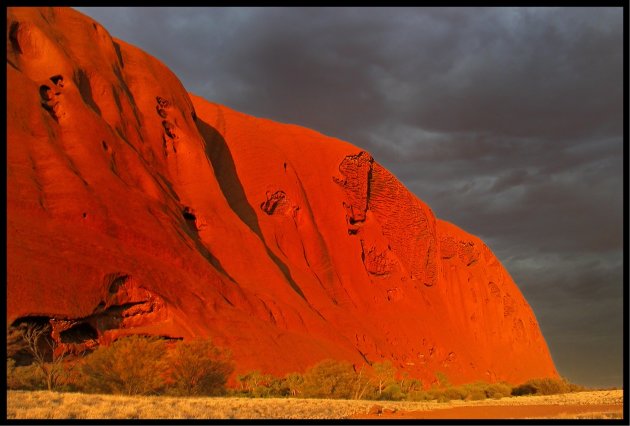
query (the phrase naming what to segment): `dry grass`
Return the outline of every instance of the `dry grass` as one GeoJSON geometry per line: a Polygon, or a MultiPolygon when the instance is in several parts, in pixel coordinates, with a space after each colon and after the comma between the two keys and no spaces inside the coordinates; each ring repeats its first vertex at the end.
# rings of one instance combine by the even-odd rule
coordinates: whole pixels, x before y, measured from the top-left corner
{"type": "Polygon", "coordinates": [[[497,400],[489,399],[478,401],[468,401],[454,400],[449,402],[444,406],[477,405],[544,405],[548,404],[557,405],[589,405],[612,404],[623,404],[623,390],[607,390],[603,391],[588,391],[553,395],[535,396],[530,395],[514,397],[504,398],[497,400]]]}
{"type": "MultiPolygon", "coordinates": [[[[12,419],[117,419],[233,419],[272,419],[276,418],[299,419],[324,419],[345,418],[357,412],[367,412],[375,402],[370,401],[278,398],[245,398],[223,397],[218,398],[206,397],[167,397],[163,396],[145,397],[134,397],[39,391],[9,391],[7,415],[12,419]]],[[[427,403],[394,403],[380,405],[408,407],[404,409],[427,409],[433,404],[427,403]]]]}
{"type": "MultiPolygon", "coordinates": [[[[182,398],[161,396],[147,397],[134,397],[72,393],[61,393],[42,391],[8,391],[7,413],[8,419],[237,419],[272,419],[276,418],[297,419],[333,419],[346,418],[357,413],[366,413],[375,403],[386,409],[410,411],[447,408],[465,405],[473,406],[482,405],[574,404],[584,405],[605,404],[623,404],[623,395],[621,390],[610,391],[583,392],[561,395],[512,397],[499,400],[469,401],[452,401],[448,403],[426,402],[406,402],[273,398],[264,399],[227,397],[223,398],[197,397],[182,398]]],[[[594,417],[589,418],[608,418],[609,414],[591,413],[594,417]]],[[[564,417],[568,418],[585,418],[583,417],[564,417]]]]}
{"type": "Polygon", "coordinates": [[[614,419],[623,419],[623,414],[621,411],[619,412],[610,413],[592,412],[577,414],[562,414],[553,418],[558,419],[580,419],[578,420],[591,419],[605,420],[614,419]]]}

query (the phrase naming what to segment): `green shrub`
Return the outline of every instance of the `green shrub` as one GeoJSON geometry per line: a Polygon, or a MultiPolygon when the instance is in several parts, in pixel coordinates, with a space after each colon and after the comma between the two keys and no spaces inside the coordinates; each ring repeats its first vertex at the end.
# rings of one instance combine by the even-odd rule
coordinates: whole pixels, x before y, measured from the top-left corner
{"type": "Polygon", "coordinates": [[[444,394],[444,390],[442,389],[431,388],[431,389],[423,391],[423,390],[416,391],[410,392],[408,400],[421,401],[429,401],[440,400],[445,401],[447,400],[444,394]]]}
{"type": "Polygon", "coordinates": [[[281,378],[268,374],[263,374],[256,370],[245,374],[239,375],[237,379],[240,385],[240,389],[236,392],[241,396],[252,397],[280,397],[295,396],[301,393],[304,380],[302,375],[298,373],[288,373],[285,377],[281,378]]]}
{"type": "Polygon", "coordinates": [[[584,386],[568,382],[567,383],[569,389],[568,392],[582,392],[587,390],[588,389],[584,386]]]}
{"type": "Polygon", "coordinates": [[[243,374],[237,376],[237,380],[239,383],[242,390],[251,395],[253,389],[259,386],[264,379],[264,377],[259,370],[255,370],[247,373],[243,374]]]}
{"type": "Polygon", "coordinates": [[[470,400],[474,401],[479,400],[483,400],[487,398],[487,395],[485,391],[480,389],[471,389],[467,394],[465,398],[465,400],[470,400]]]}
{"type": "Polygon", "coordinates": [[[273,395],[272,394],[272,390],[267,386],[257,386],[251,390],[251,396],[257,398],[261,398],[275,396],[273,395]]]}
{"type": "Polygon", "coordinates": [[[164,389],[167,366],[165,361],[166,347],[164,341],[156,338],[148,338],[135,335],[120,339],[106,347],[101,346],[85,358],[81,367],[83,379],[81,385],[83,391],[133,395],[158,393],[164,389]]]}
{"type": "Polygon", "coordinates": [[[81,382],[82,378],[80,369],[76,361],[67,361],[58,365],[58,370],[55,389],[61,392],[78,392],[81,388],[81,382]]]}
{"type": "Polygon", "coordinates": [[[466,393],[465,400],[483,400],[487,398],[486,390],[487,388],[487,384],[483,382],[476,382],[464,385],[463,384],[463,389],[466,393]]]}
{"type": "Polygon", "coordinates": [[[441,394],[437,395],[436,401],[439,403],[442,403],[449,402],[451,399],[447,397],[444,393],[440,393],[441,394]]]}
{"type": "Polygon", "coordinates": [[[536,393],[542,395],[546,395],[559,394],[568,392],[569,387],[563,380],[559,379],[543,378],[545,379],[539,379],[532,382],[537,389],[536,393]]]}
{"type": "Polygon", "coordinates": [[[245,396],[254,397],[267,397],[274,396],[274,392],[281,392],[276,388],[280,385],[276,382],[280,380],[269,374],[262,374],[258,369],[238,376],[237,379],[245,396]]]}
{"type": "Polygon", "coordinates": [[[512,392],[512,388],[509,384],[500,382],[501,383],[496,383],[486,385],[485,393],[487,398],[499,399],[501,398],[510,396],[512,392]]]}
{"type": "Polygon", "coordinates": [[[405,394],[403,393],[399,384],[394,383],[388,385],[382,392],[379,399],[384,400],[388,400],[399,401],[405,399],[405,394]]]}
{"type": "Polygon", "coordinates": [[[18,389],[25,390],[41,390],[46,389],[46,379],[40,368],[37,365],[33,364],[25,366],[15,366],[15,360],[9,358],[7,361],[7,389],[18,390],[18,389]]]}
{"type": "Polygon", "coordinates": [[[281,378],[270,375],[270,378],[267,383],[268,395],[272,397],[284,397],[291,396],[291,388],[286,376],[283,378],[281,378]]]}
{"type": "Polygon", "coordinates": [[[304,384],[304,377],[302,374],[294,372],[295,373],[288,373],[284,378],[284,384],[288,391],[288,395],[293,396],[297,396],[302,393],[302,389],[304,384]]]}
{"type": "Polygon", "coordinates": [[[511,394],[515,396],[528,395],[546,395],[559,394],[579,391],[584,389],[583,387],[569,383],[566,379],[544,378],[530,380],[514,388],[511,394]]]}
{"type": "Polygon", "coordinates": [[[19,389],[19,384],[15,376],[16,367],[15,364],[15,360],[11,358],[7,358],[7,368],[6,372],[7,382],[7,389],[19,389]]]}
{"type": "Polygon", "coordinates": [[[406,394],[410,392],[422,390],[423,388],[423,384],[421,380],[413,378],[405,377],[401,382],[401,390],[406,394]]]}
{"type": "Polygon", "coordinates": [[[436,377],[440,388],[446,388],[451,386],[451,384],[446,374],[438,370],[435,374],[436,377]]]}
{"type": "Polygon", "coordinates": [[[230,359],[230,353],[214,346],[210,340],[197,340],[177,342],[168,354],[168,371],[169,393],[180,395],[207,395],[211,396],[222,395],[226,392],[225,386],[228,378],[234,369],[230,359]]]}
{"type": "MultiPolygon", "coordinates": [[[[15,359],[7,358],[7,389],[18,390],[42,390],[48,388],[47,378],[40,365],[34,363],[26,366],[16,366],[15,359]]],[[[78,380],[75,367],[73,363],[66,362],[64,363],[59,363],[54,366],[55,370],[55,385],[53,389],[64,392],[73,392],[79,389],[77,384],[78,380]]],[[[53,368],[46,363],[45,368],[53,368]]]]}
{"type": "Polygon", "coordinates": [[[536,394],[536,387],[530,384],[526,383],[520,385],[513,388],[511,394],[513,396],[518,396],[531,395],[536,394]]]}
{"type": "Polygon", "coordinates": [[[441,392],[441,393],[438,397],[438,401],[442,403],[441,399],[448,401],[453,400],[464,400],[467,394],[462,387],[449,387],[441,392]]]}
{"type": "Polygon", "coordinates": [[[511,385],[502,382],[490,384],[485,382],[475,382],[457,386],[451,386],[444,388],[438,388],[434,387],[426,391],[413,391],[408,393],[407,399],[413,401],[437,400],[439,402],[446,402],[452,400],[483,400],[487,398],[493,398],[497,399],[511,395],[512,389],[511,385]]]}
{"type": "Polygon", "coordinates": [[[411,401],[428,401],[433,399],[431,394],[429,392],[421,390],[415,390],[407,393],[406,398],[406,400],[411,401]]]}
{"type": "Polygon", "coordinates": [[[429,400],[437,400],[442,396],[443,390],[438,389],[434,388],[432,388],[427,391],[428,399],[429,400]]]}
{"type": "Polygon", "coordinates": [[[350,399],[353,395],[353,391],[356,384],[356,376],[353,366],[349,362],[333,360],[328,359],[320,362],[311,368],[305,373],[304,378],[303,392],[305,397],[320,398],[345,399],[350,399]]]}

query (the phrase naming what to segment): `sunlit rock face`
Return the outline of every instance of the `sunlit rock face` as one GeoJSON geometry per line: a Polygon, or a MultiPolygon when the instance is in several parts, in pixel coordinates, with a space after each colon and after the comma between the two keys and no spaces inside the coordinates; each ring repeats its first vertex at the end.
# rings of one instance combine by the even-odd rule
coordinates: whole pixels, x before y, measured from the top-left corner
{"type": "Polygon", "coordinates": [[[7,14],[7,262],[7,320],[10,325],[31,320],[52,323],[52,337],[77,353],[109,342],[124,334],[148,334],[172,338],[211,337],[216,344],[231,348],[238,372],[256,369],[275,374],[300,371],[325,358],[350,360],[357,366],[387,360],[429,385],[439,370],[453,383],[505,380],[516,383],[534,377],[558,376],[533,312],[503,266],[481,240],[440,219],[368,153],[352,145],[305,128],[251,117],[187,93],[177,77],[157,59],[111,36],[99,23],[69,8],[13,8],[7,14]]]}

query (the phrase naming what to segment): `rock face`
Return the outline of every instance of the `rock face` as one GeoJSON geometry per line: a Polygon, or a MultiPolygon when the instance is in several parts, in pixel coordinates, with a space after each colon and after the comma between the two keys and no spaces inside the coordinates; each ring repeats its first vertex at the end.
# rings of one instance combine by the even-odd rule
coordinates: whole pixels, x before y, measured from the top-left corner
{"type": "Polygon", "coordinates": [[[504,268],[481,240],[441,220],[366,152],[350,144],[304,128],[251,117],[187,93],[177,77],[155,58],[109,35],[101,25],[69,8],[7,10],[7,62],[8,118],[7,161],[7,322],[12,324],[27,320],[48,321],[53,325],[52,338],[77,351],[108,342],[126,333],[143,333],[175,338],[206,336],[231,349],[239,372],[256,369],[275,374],[300,371],[325,358],[350,360],[357,366],[387,359],[429,385],[440,370],[454,383],[503,380],[517,383],[533,377],[558,376],[531,309],[504,268]]]}

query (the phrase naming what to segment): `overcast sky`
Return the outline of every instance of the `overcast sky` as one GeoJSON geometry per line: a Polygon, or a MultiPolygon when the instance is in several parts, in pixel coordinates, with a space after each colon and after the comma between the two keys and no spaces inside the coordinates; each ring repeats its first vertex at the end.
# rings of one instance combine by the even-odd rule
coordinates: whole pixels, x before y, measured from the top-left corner
{"type": "Polygon", "coordinates": [[[433,209],[436,215],[482,238],[502,261],[535,311],[560,373],[576,383],[594,386],[622,386],[623,148],[623,10],[619,8],[113,8],[77,8],[103,24],[111,34],[145,50],[171,68],[189,91],[248,114],[305,126],[363,147],[433,209]]]}

